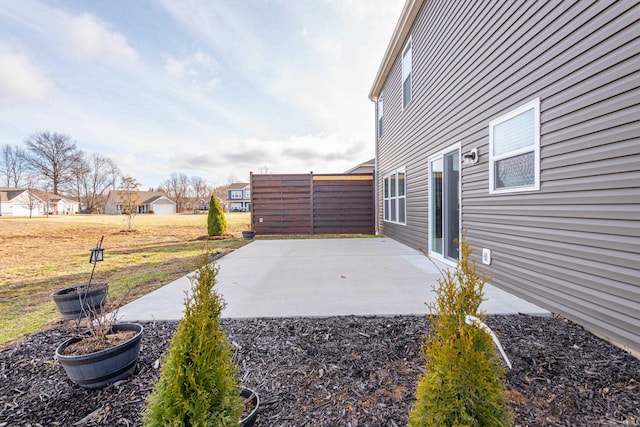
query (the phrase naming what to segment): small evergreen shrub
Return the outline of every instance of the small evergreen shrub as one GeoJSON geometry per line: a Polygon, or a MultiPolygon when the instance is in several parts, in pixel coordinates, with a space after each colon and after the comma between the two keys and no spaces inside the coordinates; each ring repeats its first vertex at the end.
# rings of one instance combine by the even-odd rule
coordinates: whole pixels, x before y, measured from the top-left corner
{"type": "Polygon", "coordinates": [[[217,427],[238,426],[242,415],[243,409],[236,369],[232,359],[233,351],[226,335],[220,324],[220,316],[224,306],[222,298],[214,289],[218,269],[209,260],[209,255],[205,254],[191,281],[191,293],[185,299],[185,315],[179,324],[176,332],[169,345],[168,352],[163,358],[161,368],[160,377],[148,399],[147,406],[144,416],[144,425],[156,427],[167,426],[213,426],[217,427]]]}
{"type": "Polygon", "coordinates": [[[437,295],[434,303],[427,304],[430,310],[431,332],[423,346],[423,356],[426,361],[426,373],[420,376],[416,392],[416,400],[409,415],[409,427],[440,426],[472,426],[477,427],[510,426],[511,413],[505,395],[504,369],[491,337],[478,327],[465,323],[467,314],[484,319],[478,308],[483,300],[483,289],[487,279],[485,275],[480,276],[476,272],[475,260],[470,261],[471,249],[464,238],[460,245],[460,257],[454,271],[446,270],[434,289],[437,295]]]}
{"type": "Polygon", "coordinates": [[[222,235],[226,232],[227,228],[226,218],[225,217],[221,206],[216,197],[212,195],[210,200],[207,225],[208,223],[208,236],[218,236],[222,235]]]}

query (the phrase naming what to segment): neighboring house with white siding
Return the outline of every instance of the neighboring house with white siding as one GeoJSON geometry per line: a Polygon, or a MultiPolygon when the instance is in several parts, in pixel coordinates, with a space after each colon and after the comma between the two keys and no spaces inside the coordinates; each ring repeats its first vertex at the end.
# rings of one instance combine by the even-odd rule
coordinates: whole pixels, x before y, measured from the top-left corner
{"type": "Polygon", "coordinates": [[[41,199],[45,200],[49,214],[57,215],[70,214],[77,214],[80,210],[80,202],[69,198],[44,191],[43,190],[33,189],[32,192],[41,199]]]}
{"type": "Polygon", "coordinates": [[[0,189],[0,216],[29,216],[46,214],[46,202],[38,197],[27,189],[23,188],[10,188],[4,187],[0,189]]]}
{"type": "Polygon", "coordinates": [[[376,103],[376,166],[378,193],[377,230],[382,234],[429,253],[433,257],[452,264],[457,256],[457,241],[464,229],[482,268],[497,286],[571,320],[640,355],[640,59],[640,9],[636,2],[496,2],[488,0],[469,2],[407,0],[368,97],[376,103]]]}
{"type": "Polygon", "coordinates": [[[80,208],[79,202],[73,200],[62,196],[35,189],[2,187],[0,190],[0,216],[30,216],[52,214],[75,214],[79,212],[80,208]]]}

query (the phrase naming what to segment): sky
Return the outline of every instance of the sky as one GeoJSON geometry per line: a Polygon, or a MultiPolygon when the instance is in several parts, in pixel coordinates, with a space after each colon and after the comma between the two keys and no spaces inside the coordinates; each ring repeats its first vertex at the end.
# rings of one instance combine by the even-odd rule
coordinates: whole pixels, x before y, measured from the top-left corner
{"type": "Polygon", "coordinates": [[[375,105],[367,98],[405,0],[0,0],[0,144],[23,146],[24,139],[37,132],[47,131],[67,134],[86,154],[97,153],[114,159],[124,175],[136,178],[143,188],[160,186],[173,172],[202,177],[214,185],[224,185],[232,178],[248,182],[249,173],[340,173],[374,157],[375,105]]]}

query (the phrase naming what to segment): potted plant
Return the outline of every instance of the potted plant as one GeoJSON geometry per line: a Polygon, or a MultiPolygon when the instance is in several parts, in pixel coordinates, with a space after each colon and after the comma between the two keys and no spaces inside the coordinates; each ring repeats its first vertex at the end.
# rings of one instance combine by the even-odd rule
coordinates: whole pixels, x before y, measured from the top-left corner
{"type": "Polygon", "coordinates": [[[78,320],[86,316],[91,312],[100,313],[105,304],[108,288],[108,283],[92,283],[94,273],[97,262],[103,261],[102,236],[95,248],[91,250],[91,254],[89,262],[93,264],[91,275],[88,283],[62,289],[52,293],[52,297],[56,305],[64,320],[78,320]]]}
{"type": "MultiPolygon", "coordinates": [[[[140,324],[134,323],[115,324],[117,312],[106,315],[102,315],[106,301],[106,294],[97,305],[87,303],[91,288],[93,271],[85,291],[80,292],[79,315],[70,317],[75,320],[78,333],[58,346],[55,351],[55,357],[62,366],[71,381],[85,388],[97,388],[106,386],[127,377],[134,371],[139,353],[143,328],[140,324]],[[80,331],[82,318],[86,319],[86,331],[80,331]]],[[[92,252],[90,262],[95,263],[103,260],[102,237],[97,247],[92,252]]]]}
{"type": "Polygon", "coordinates": [[[251,240],[255,237],[256,231],[250,228],[250,224],[246,226],[247,230],[242,230],[242,235],[245,240],[251,240]]]}
{"type": "Polygon", "coordinates": [[[59,290],[52,293],[52,297],[58,309],[64,320],[78,320],[86,315],[91,311],[101,312],[106,300],[108,289],[108,283],[88,283],[59,290]]]}
{"type": "Polygon", "coordinates": [[[98,388],[106,386],[129,376],[135,369],[140,349],[143,329],[142,325],[135,323],[123,323],[119,324],[106,324],[99,327],[93,327],[93,331],[69,339],[58,346],[55,352],[55,357],[62,366],[71,381],[85,388],[98,388]]]}
{"type": "Polygon", "coordinates": [[[259,396],[252,390],[240,387],[233,358],[234,351],[220,323],[220,315],[225,305],[223,299],[214,289],[218,269],[213,262],[213,256],[207,253],[202,258],[194,274],[190,279],[192,286],[185,300],[185,316],[180,322],[161,363],[160,377],[148,399],[143,421],[145,426],[186,425],[230,426],[253,426],[259,406],[259,396]]]}

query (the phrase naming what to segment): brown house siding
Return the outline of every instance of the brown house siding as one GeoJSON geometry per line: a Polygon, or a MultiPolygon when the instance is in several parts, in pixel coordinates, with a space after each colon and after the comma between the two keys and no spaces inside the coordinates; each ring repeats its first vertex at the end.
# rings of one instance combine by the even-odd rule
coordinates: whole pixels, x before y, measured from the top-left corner
{"type": "Polygon", "coordinates": [[[376,144],[379,176],[401,166],[407,169],[407,226],[385,223],[379,203],[379,232],[415,247],[428,248],[428,204],[427,157],[460,141],[462,154],[478,147],[481,160],[475,165],[462,165],[462,225],[474,247],[492,249],[492,264],[484,267],[496,285],[555,312],[560,313],[618,343],[640,352],[640,83],[640,6],[634,2],[480,2],[469,5],[464,2],[426,1],[411,30],[413,62],[413,100],[402,112],[400,57],[396,61],[384,85],[384,135],[376,144]],[[537,97],[541,102],[541,136],[540,191],[506,194],[489,194],[488,142],[490,121],[537,97]]]}
{"type": "Polygon", "coordinates": [[[253,227],[258,234],[374,234],[374,211],[373,174],[315,175],[311,174],[283,175],[255,175],[251,174],[252,220],[253,227]]]}

